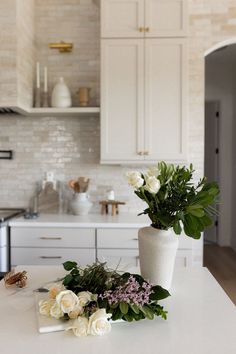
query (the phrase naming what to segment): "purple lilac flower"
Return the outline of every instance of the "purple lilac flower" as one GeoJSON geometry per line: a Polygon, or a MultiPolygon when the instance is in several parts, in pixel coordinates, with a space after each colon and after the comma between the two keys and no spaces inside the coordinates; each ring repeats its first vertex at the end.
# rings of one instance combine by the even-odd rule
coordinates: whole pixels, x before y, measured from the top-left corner
{"type": "Polygon", "coordinates": [[[138,283],[134,276],[131,275],[125,284],[123,285],[118,286],[115,290],[108,290],[103,293],[103,295],[100,295],[102,299],[107,299],[109,304],[110,305],[122,302],[138,305],[136,306],[143,306],[148,303],[149,303],[149,298],[151,294],[152,293],[153,293],[151,284],[147,282],[143,282],[142,286],[138,283]]]}

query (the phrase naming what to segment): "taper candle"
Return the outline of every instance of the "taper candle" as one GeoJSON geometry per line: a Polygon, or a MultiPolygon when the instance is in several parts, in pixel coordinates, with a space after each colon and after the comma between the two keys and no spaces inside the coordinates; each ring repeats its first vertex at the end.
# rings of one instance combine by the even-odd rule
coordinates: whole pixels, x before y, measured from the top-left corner
{"type": "Polygon", "coordinates": [[[36,87],[39,88],[40,88],[40,65],[38,61],[36,64],[36,87]]]}
{"type": "Polygon", "coordinates": [[[48,78],[47,71],[47,67],[44,67],[44,92],[46,92],[47,94],[48,88],[48,78]]]}

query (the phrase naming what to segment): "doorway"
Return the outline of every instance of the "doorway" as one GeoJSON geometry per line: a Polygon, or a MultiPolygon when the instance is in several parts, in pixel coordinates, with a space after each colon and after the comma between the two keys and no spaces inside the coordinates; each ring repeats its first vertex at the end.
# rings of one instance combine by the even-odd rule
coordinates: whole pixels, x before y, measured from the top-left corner
{"type": "Polygon", "coordinates": [[[236,177],[236,142],[234,140],[236,125],[236,44],[230,44],[217,49],[206,56],[205,61],[205,174],[210,182],[214,180],[219,183],[220,191],[220,198],[218,206],[219,217],[215,221],[213,227],[208,229],[205,234],[205,241],[213,242],[221,246],[228,246],[236,249],[236,221],[233,212],[235,208],[234,194],[236,190],[234,186],[234,181],[236,177]]]}
{"type": "MultiPolygon", "coordinates": [[[[204,165],[205,175],[209,181],[215,181],[219,184],[219,123],[221,114],[220,113],[220,101],[207,101],[206,99],[205,104],[205,156],[204,165]]],[[[204,234],[204,239],[205,243],[211,243],[218,244],[218,228],[219,222],[217,214],[214,218],[213,224],[211,227],[207,228],[204,234]]],[[[218,212],[218,205],[214,205],[215,208],[218,212]]]]}

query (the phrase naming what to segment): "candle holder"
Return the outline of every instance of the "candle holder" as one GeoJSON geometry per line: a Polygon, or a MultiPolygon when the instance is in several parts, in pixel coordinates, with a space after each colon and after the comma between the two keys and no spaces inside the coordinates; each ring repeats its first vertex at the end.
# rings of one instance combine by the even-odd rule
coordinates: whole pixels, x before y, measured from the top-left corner
{"type": "Polygon", "coordinates": [[[41,107],[41,101],[40,92],[40,88],[37,87],[35,93],[35,107],[37,108],[41,107]]]}
{"type": "Polygon", "coordinates": [[[45,108],[49,107],[48,98],[48,92],[44,92],[43,95],[43,107],[45,108]]]}

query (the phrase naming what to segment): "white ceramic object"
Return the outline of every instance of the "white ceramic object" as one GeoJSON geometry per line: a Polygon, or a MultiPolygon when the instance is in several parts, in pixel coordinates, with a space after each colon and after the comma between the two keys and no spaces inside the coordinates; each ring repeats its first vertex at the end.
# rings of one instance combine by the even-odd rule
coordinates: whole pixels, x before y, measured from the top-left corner
{"type": "Polygon", "coordinates": [[[179,243],[178,237],[172,229],[167,230],[159,230],[149,226],[140,229],[138,234],[139,242],[139,248],[140,264],[141,272],[142,276],[153,284],[159,285],[168,290],[170,289],[171,285],[175,261],[177,248],[179,243]]]}
{"type": "Polygon", "coordinates": [[[71,107],[72,103],[70,91],[68,87],[64,81],[63,77],[60,77],[58,82],[57,83],[54,87],[52,93],[51,102],[51,106],[57,108],[66,108],[71,107]]]}
{"type": "Polygon", "coordinates": [[[74,215],[87,215],[92,206],[92,202],[89,201],[87,193],[75,193],[71,202],[70,206],[72,211],[74,215]]]}

